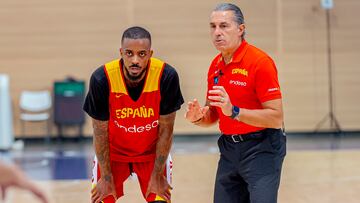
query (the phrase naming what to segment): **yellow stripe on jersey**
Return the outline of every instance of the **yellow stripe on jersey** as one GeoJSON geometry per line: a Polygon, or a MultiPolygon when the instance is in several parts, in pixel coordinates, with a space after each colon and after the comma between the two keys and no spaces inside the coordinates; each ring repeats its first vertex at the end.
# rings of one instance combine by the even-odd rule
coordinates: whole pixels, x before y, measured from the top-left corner
{"type": "Polygon", "coordinates": [[[164,62],[160,60],[155,58],[151,58],[150,61],[150,66],[147,78],[143,93],[144,92],[150,92],[157,91],[159,87],[159,78],[164,66],[164,62]]]}
{"type": "MultiPolygon", "coordinates": [[[[115,60],[105,64],[106,71],[110,80],[111,90],[111,92],[118,93],[122,93],[127,95],[127,92],[125,84],[123,80],[122,79],[120,69],[119,60],[115,60]]],[[[157,91],[159,87],[159,78],[164,66],[164,62],[160,60],[155,58],[151,58],[150,61],[150,66],[149,70],[147,74],[147,78],[143,93],[144,92],[150,92],[157,91]]]]}
{"type": "Polygon", "coordinates": [[[123,80],[122,80],[120,67],[119,63],[120,63],[119,59],[112,61],[105,64],[105,66],[108,76],[110,80],[111,90],[111,92],[127,94],[126,87],[123,80]]]}
{"type": "Polygon", "coordinates": [[[156,196],[155,201],[164,201],[166,200],[161,197],[157,195],[156,196]]]}

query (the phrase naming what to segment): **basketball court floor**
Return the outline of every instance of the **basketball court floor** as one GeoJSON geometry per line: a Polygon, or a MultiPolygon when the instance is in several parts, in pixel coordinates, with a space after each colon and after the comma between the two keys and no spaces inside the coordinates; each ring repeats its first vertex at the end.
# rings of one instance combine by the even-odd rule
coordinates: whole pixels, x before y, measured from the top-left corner
{"type": "MultiPolygon", "coordinates": [[[[338,137],[324,134],[320,135],[294,135],[287,135],[288,143],[288,152],[284,164],[278,202],[283,203],[336,203],[340,202],[355,203],[360,203],[360,136],[355,134],[348,134],[338,137]]],[[[93,153],[91,139],[77,142],[73,141],[58,142],[54,141],[49,145],[44,145],[42,141],[25,142],[24,150],[5,152],[1,152],[1,158],[18,164],[47,194],[51,203],[90,202],[90,182],[93,153]]],[[[217,136],[176,136],[172,151],[174,161],[173,174],[173,189],[172,203],[212,203],[214,179],[219,154],[216,144],[217,136]]],[[[139,185],[135,177],[130,177],[125,184],[125,196],[117,202],[131,203],[144,202],[141,196],[139,185]]],[[[34,203],[38,202],[30,193],[21,190],[11,189],[5,203],[34,203]]]]}

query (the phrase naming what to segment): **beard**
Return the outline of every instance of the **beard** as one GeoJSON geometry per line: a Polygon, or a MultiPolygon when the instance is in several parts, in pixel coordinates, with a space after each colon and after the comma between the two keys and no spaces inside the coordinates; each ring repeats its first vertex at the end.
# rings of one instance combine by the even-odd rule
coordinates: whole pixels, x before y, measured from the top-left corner
{"type": "Polygon", "coordinates": [[[138,82],[144,75],[146,71],[146,69],[145,69],[137,75],[131,75],[127,68],[125,67],[124,66],[125,74],[126,78],[132,82],[138,82]]]}

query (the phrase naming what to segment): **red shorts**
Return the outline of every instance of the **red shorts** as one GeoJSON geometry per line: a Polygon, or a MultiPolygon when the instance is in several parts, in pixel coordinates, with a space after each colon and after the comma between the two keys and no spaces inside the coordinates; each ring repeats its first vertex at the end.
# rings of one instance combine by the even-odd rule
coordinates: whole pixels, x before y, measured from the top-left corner
{"type": "MultiPolygon", "coordinates": [[[[156,194],[152,193],[146,197],[145,196],[150,178],[154,165],[154,161],[144,162],[136,162],[132,163],[111,161],[111,165],[112,175],[113,175],[116,189],[117,199],[124,195],[123,186],[124,181],[132,174],[130,173],[136,173],[137,177],[139,181],[142,193],[147,202],[150,202],[158,200],[165,200],[156,194]]],[[[100,173],[100,168],[98,164],[96,156],[95,155],[94,162],[93,172],[92,179],[92,188],[94,187],[101,176],[100,173]]],[[[164,172],[170,185],[171,183],[172,179],[172,162],[171,157],[169,154],[166,164],[165,170],[164,172]]],[[[108,198],[103,199],[102,203],[115,203],[115,199],[111,196],[106,197],[108,198]]]]}

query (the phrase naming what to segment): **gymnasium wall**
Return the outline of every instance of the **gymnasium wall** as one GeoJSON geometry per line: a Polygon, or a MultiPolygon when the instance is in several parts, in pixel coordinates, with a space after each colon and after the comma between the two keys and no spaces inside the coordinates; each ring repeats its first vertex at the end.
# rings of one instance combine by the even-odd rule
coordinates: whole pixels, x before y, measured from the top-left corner
{"type": "MultiPolygon", "coordinates": [[[[30,1],[14,0],[1,0],[0,5],[0,72],[10,75],[14,118],[14,129],[17,137],[21,137],[18,106],[20,91],[31,90],[52,89],[54,80],[61,80],[68,76],[87,81],[92,72],[102,64],[118,57],[121,33],[128,27],[135,25],[143,26],[152,32],[154,56],[164,60],[176,68],[180,76],[183,95],[186,101],[196,98],[205,103],[206,79],[207,69],[212,59],[217,53],[210,40],[208,20],[211,11],[219,1],[213,0],[202,1],[136,0],[109,0],[105,1],[87,0],[34,0],[30,1]]],[[[322,119],[326,117],[329,111],[328,71],[325,11],[321,7],[320,0],[242,0],[233,2],[241,7],[245,16],[246,26],[246,38],[248,42],[262,49],[274,58],[277,65],[283,96],[286,127],[288,131],[313,131],[322,119]]],[[[333,72],[333,82],[335,115],[343,130],[360,130],[360,125],[360,70],[357,60],[360,55],[360,12],[360,0],[334,0],[335,7],[330,11],[333,72]]],[[[217,132],[216,126],[209,128],[200,128],[187,123],[183,117],[186,103],[178,113],[175,128],[175,134],[213,133],[217,132]]],[[[27,125],[28,135],[44,135],[43,124],[27,125]]],[[[88,116],[84,134],[91,135],[92,131],[90,119],[88,116]]],[[[329,122],[325,122],[320,128],[324,130],[329,129],[329,122]]],[[[52,132],[57,133],[54,126],[52,132]]]]}

